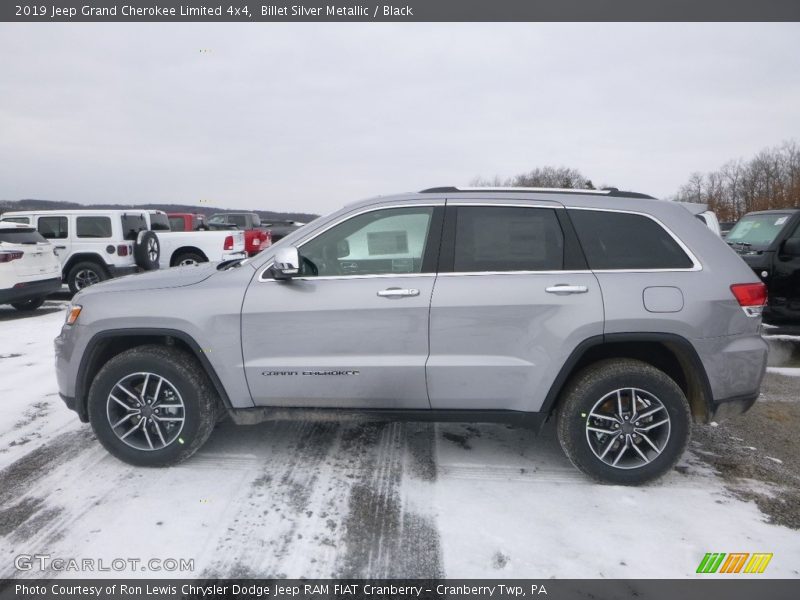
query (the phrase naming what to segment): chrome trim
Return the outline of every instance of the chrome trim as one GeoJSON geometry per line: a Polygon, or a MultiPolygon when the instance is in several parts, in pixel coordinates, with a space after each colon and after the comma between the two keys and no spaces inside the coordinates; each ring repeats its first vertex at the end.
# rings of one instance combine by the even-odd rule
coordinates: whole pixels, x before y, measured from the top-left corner
{"type": "Polygon", "coordinates": [[[587,207],[568,206],[564,205],[566,209],[573,210],[596,211],[638,215],[651,219],[666,231],[688,256],[694,265],[689,268],[647,269],[594,269],[593,272],[598,273],[637,273],[644,272],[648,273],[655,272],[693,272],[702,270],[702,266],[700,262],[694,254],[688,247],[673,231],[658,218],[649,214],[633,210],[587,207]]]}
{"type": "Polygon", "coordinates": [[[474,202],[468,202],[461,199],[454,201],[448,200],[446,206],[477,207],[484,207],[488,208],[497,207],[509,207],[536,208],[560,210],[566,209],[564,205],[554,200],[536,199],[532,199],[528,201],[487,203],[486,198],[476,198],[474,202]]]}
{"type": "MultiPolygon", "coordinates": [[[[291,281],[320,281],[350,279],[370,279],[393,278],[406,278],[429,277],[436,277],[436,273],[390,273],[388,274],[349,275],[324,276],[292,277],[291,281]]],[[[286,282],[269,277],[264,277],[264,274],[268,272],[273,263],[271,261],[259,276],[259,282],[275,282],[284,283],[286,282]]]]}
{"type": "Polygon", "coordinates": [[[471,192],[478,192],[482,191],[491,192],[526,192],[549,193],[557,192],[562,193],[586,194],[601,195],[609,195],[612,190],[595,190],[571,188],[554,188],[532,187],[505,187],[501,186],[487,187],[461,187],[455,186],[456,191],[471,192]]]}
{"type": "Polygon", "coordinates": [[[588,286],[581,285],[556,284],[556,285],[545,288],[545,292],[559,295],[566,294],[578,294],[587,293],[589,290],[588,286]]]}
{"type": "Polygon", "coordinates": [[[507,275],[553,275],[576,274],[592,275],[592,271],[588,270],[547,270],[537,271],[523,270],[521,271],[495,271],[473,272],[446,272],[437,274],[440,277],[465,276],[507,275]]]}

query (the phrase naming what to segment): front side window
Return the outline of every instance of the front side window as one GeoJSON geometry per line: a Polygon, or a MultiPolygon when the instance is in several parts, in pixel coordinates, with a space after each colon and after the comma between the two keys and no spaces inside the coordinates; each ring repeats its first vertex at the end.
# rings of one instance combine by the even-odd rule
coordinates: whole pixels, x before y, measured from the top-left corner
{"type": "Polygon", "coordinates": [[[570,210],[569,215],[573,223],[590,268],[594,270],[639,270],[662,269],[685,269],[693,267],[693,262],[672,236],[657,222],[646,216],[629,213],[589,210],[570,210]]]}
{"type": "Polygon", "coordinates": [[[111,218],[102,216],[89,216],[85,217],[76,217],[76,229],[77,237],[82,238],[110,238],[112,234],[111,218]]]}
{"type": "Polygon", "coordinates": [[[562,270],[564,266],[564,237],[554,210],[546,208],[508,207],[462,207],[457,208],[454,262],[454,272],[490,272],[562,270]]]}
{"type": "Polygon", "coordinates": [[[421,273],[433,211],[433,207],[411,207],[379,210],[366,213],[353,217],[337,225],[301,246],[299,250],[302,258],[302,276],[328,276],[406,274],[421,273]]]}
{"type": "Polygon", "coordinates": [[[68,222],[67,217],[59,216],[49,216],[45,217],[39,217],[37,225],[38,232],[46,239],[66,239],[68,236],[68,222]]]}

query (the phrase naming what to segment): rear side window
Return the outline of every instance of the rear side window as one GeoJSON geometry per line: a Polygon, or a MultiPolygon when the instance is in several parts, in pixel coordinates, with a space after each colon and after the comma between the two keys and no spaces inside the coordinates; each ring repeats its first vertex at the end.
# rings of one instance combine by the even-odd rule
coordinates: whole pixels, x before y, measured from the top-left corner
{"type": "Polygon", "coordinates": [[[235,225],[239,228],[243,229],[247,228],[247,219],[245,215],[228,215],[228,222],[235,225]]]}
{"type": "Polygon", "coordinates": [[[570,210],[569,213],[586,256],[590,269],[597,270],[685,269],[693,266],[692,260],[669,233],[655,221],[645,216],[627,213],[587,210],[570,210]]]}
{"type": "Polygon", "coordinates": [[[44,238],[51,239],[66,239],[68,236],[68,222],[67,217],[57,216],[49,216],[45,217],[39,217],[37,225],[38,227],[38,231],[44,238]]]}
{"type": "Polygon", "coordinates": [[[169,217],[169,223],[171,231],[185,231],[185,221],[183,217],[169,217]]]}
{"type": "Polygon", "coordinates": [[[111,218],[103,216],[76,217],[76,232],[78,238],[110,238],[112,234],[111,218]]]}
{"type": "Polygon", "coordinates": [[[455,240],[454,271],[459,272],[515,271],[533,271],[562,270],[564,265],[564,237],[554,210],[546,208],[502,207],[463,207],[458,207],[455,240]]]}
{"type": "Polygon", "coordinates": [[[45,238],[40,235],[34,228],[10,229],[4,229],[0,228],[0,242],[12,244],[33,244],[46,242],[45,238]]]}

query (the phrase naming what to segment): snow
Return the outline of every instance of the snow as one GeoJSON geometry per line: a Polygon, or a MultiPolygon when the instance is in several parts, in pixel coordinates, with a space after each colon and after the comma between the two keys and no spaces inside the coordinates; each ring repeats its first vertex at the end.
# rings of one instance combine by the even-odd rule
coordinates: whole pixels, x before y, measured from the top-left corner
{"type": "Polygon", "coordinates": [[[800,367],[768,367],[766,372],[770,373],[794,377],[800,377],[800,367]]]}
{"type": "MultiPolygon", "coordinates": [[[[538,439],[525,430],[499,426],[291,422],[244,427],[223,423],[195,458],[170,469],[136,469],[109,456],[58,397],[53,368],[53,340],[62,325],[66,303],[49,303],[32,316],[21,316],[0,306],[0,470],[0,502],[27,513],[10,532],[0,531],[0,556],[46,553],[56,557],[99,558],[186,558],[195,560],[193,576],[382,577],[558,577],[655,578],[692,577],[705,552],[767,551],[775,554],[764,577],[797,577],[798,532],[768,523],[754,503],[742,501],[727,490],[718,475],[698,457],[705,449],[693,445],[677,469],[655,484],[637,488],[596,485],[574,469],[562,453],[549,426],[538,439]]],[[[0,561],[0,576],[39,577],[40,572],[14,572],[9,559],[0,561]]],[[[153,573],[129,568],[92,575],[150,577],[153,573]]],[[[50,575],[76,577],[80,573],[65,572],[50,575]]]]}

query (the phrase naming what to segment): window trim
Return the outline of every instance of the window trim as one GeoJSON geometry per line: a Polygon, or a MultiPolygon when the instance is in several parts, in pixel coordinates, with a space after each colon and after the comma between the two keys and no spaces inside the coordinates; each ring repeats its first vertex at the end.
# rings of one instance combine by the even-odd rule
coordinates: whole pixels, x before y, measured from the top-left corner
{"type": "MultiPolygon", "coordinates": [[[[393,205],[371,206],[353,213],[349,213],[294,244],[299,249],[304,245],[329,230],[351,219],[367,213],[402,208],[433,208],[426,244],[425,255],[430,251],[436,253],[432,261],[435,269],[429,272],[415,273],[398,273],[355,275],[312,276],[301,276],[293,277],[292,280],[303,281],[318,281],[352,279],[417,277],[437,277],[442,241],[442,227],[444,220],[445,202],[433,202],[416,203],[412,202],[393,205]],[[438,246],[435,250],[429,247],[430,242],[438,246]],[[438,221],[439,232],[435,230],[438,221]]],[[[279,282],[268,274],[274,263],[274,260],[269,260],[258,276],[258,282],[279,282]]],[[[423,254],[423,266],[426,258],[423,254]]]]}
{"type": "Polygon", "coordinates": [[[672,238],[685,253],[692,263],[693,267],[671,268],[651,268],[629,269],[592,269],[591,271],[595,273],[649,273],[672,272],[696,272],[704,270],[702,265],[696,256],[680,238],[665,224],[659,219],[652,215],[638,211],[617,209],[588,207],[565,206],[566,211],[577,210],[607,212],[636,215],[648,218],[652,220],[671,236],[672,238]]]}

